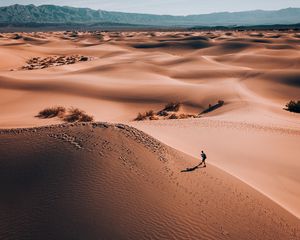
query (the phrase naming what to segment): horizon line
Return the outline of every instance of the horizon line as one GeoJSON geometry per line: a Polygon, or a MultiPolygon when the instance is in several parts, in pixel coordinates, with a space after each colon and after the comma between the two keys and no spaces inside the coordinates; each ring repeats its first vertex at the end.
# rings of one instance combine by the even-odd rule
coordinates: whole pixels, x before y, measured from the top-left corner
{"type": "Polygon", "coordinates": [[[237,13],[250,12],[259,11],[268,12],[284,10],[289,9],[300,9],[300,7],[290,7],[275,9],[271,10],[257,9],[248,10],[238,11],[227,11],[213,12],[207,13],[189,14],[183,15],[163,14],[147,13],[137,12],[133,12],[119,11],[111,10],[97,9],[89,7],[79,7],[66,5],[46,4],[37,5],[35,4],[21,4],[15,3],[17,4],[13,4],[5,6],[0,6],[0,8],[2,8],[9,7],[18,5],[21,6],[30,6],[32,5],[36,7],[45,6],[52,6],[65,7],[81,9],[88,9],[96,11],[116,12],[119,13],[138,14],[147,15],[166,16],[182,17],[200,15],[208,15],[212,14],[229,13],[237,13]]]}

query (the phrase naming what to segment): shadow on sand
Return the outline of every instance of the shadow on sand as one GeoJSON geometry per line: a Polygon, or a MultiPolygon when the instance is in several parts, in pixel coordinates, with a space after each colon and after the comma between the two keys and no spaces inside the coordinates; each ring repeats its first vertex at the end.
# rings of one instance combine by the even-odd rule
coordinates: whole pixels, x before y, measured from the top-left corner
{"type": "Polygon", "coordinates": [[[192,168],[187,168],[187,169],[180,171],[183,172],[191,172],[201,168],[207,168],[203,166],[196,166],[192,168]]]}

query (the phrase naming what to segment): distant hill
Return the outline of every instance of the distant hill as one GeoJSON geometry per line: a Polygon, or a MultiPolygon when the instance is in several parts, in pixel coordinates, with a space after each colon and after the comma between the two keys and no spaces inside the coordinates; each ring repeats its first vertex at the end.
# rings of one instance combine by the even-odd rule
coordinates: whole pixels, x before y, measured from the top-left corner
{"type": "Polygon", "coordinates": [[[158,15],[115,12],[99,10],[94,10],[87,8],[64,7],[52,5],[44,5],[40,6],[30,5],[13,5],[5,7],[0,7],[0,26],[5,26],[33,24],[40,24],[44,25],[51,24],[87,24],[104,23],[149,25],[154,26],[183,26],[187,27],[196,26],[230,26],[237,25],[241,26],[258,25],[291,24],[300,23],[300,8],[289,8],[276,11],[264,11],[260,10],[239,12],[229,13],[231,12],[224,12],[207,14],[183,16],[158,15]]]}

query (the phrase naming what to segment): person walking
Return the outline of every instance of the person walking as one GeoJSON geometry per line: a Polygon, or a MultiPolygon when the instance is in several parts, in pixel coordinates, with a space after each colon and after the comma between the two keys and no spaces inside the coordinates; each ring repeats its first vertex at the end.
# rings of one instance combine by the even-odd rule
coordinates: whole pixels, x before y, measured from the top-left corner
{"type": "Polygon", "coordinates": [[[201,166],[203,163],[205,168],[206,166],[206,162],[205,161],[207,158],[206,153],[205,155],[204,151],[201,151],[201,156],[202,160],[200,164],[197,166],[201,166]]]}

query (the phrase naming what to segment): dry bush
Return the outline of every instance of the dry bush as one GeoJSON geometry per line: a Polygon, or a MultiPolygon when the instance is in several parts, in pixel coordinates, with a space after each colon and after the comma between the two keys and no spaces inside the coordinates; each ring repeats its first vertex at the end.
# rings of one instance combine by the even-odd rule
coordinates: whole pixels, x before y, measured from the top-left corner
{"type": "Polygon", "coordinates": [[[160,111],[156,114],[159,116],[165,117],[169,115],[170,114],[166,111],[162,111],[164,110],[160,111]]]}
{"type": "Polygon", "coordinates": [[[93,116],[88,115],[83,111],[77,108],[71,108],[70,110],[69,108],[68,114],[63,117],[63,120],[66,122],[72,122],[70,123],[77,122],[90,122],[94,121],[94,120],[93,116]]]}
{"type": "Polygon", "coordinates": [[[186,119],[190,118],[194,118],[197,116],[190,114],[181,114],[177,117],[180,119],[186,119]]]}
{"type": "Polygon", "coordinates": [[[286,104],[286,110],[290,111],[291,112],[300,113],[300,101],[290,101],[290,102],[286,104]]]}
{"type": "Polygon", "coordinates": [[[94,117],[86,114],[82,114],[80,121],[81,122],[93,122],[94,121],[94,117]]]}
{"type": "Polygon", "coordinates": [[[148,119],[153,120],[158,120],[160,119],[156,116],[152,116],[148,119]]]}
{"type": "Polygon", "coordinates": [[[67,113],[65,108],[61,106],[58,106],[56,107],[47,108],[39,112],[39,114],[35,117],[41,118],[45,118],[43,119],[50,118],[58,117],[61,118],[63,121],[68,122],[90,122],[94,121],[94,117],[87,114],[83,111],[77,108],[72,108],[68,110],[68,113],[67,113]]]}
{"type": "Polygon", "coordinates": [[[143,113],[138,113],[138,116],[133,120],[138,121],[142,121],[147,119],[148,118],[154,117],[155,114],[153,110],[150,110],[150,111],[143,113]]]}
{"type": "Polygon", "coordinates": [[[162,111],[171,112],[175,112],[179,111],[180,107],[181,107],[181,103],[177,102],[170,102],[172,103],[168,103],[162,111]]]}
{"type": "Polygon", "coordinates": [[[179,117],[175,114],[171,114],[173,115],[170,115],[169,119],[178,119],[179,117]]]}
{"type": "Polygon", "coordinates": [[[153,110],[151,110],[145,113],[147,117],[151,117],[155,115],[153,114],[155,114],[153,110]]]}
{"type": "Polygon", "coordinates": [[[66,111],[66,109],[65,108],[60,106],[56,106],[56,107],[47,108],[39,112],[37,116],[35,117],[42,118],[49,118],[60,117],[64,115],[66,111]]]}
{"type": "Polygon", "coordinates": [[[70,108],[68,114],[62,119],[66,122],[76,122],[80,120],[82,113],[82,111],[77,108],[70,108]]]}
{"type": "Polygon", "coordinates": [[[146,119],[146,118],[145,114],[141,113],[138,113],[137,117],[133,120],[138,121],[142,121],[146,119]]]}

